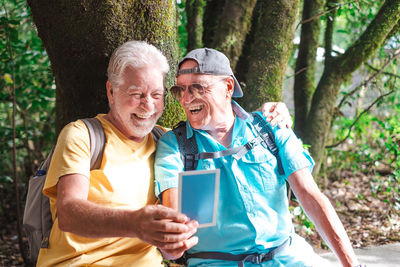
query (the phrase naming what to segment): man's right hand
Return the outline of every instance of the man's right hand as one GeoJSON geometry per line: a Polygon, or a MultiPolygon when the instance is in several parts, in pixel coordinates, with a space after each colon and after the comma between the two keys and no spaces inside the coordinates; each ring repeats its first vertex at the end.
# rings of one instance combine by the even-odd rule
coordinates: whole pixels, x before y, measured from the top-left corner
{"type": "Polygon", "coordinates": [[[137,236],[139,238],[145,242],[158,247],[165,252],[172,258],[178,258],[188,249],[197,244],[198,238],[193,236],[197,230],[198,224],[196,221],[192,221],[186,216],[173,209],[160,205],[148,205],[136,211],[134,220],[137,236]]]}

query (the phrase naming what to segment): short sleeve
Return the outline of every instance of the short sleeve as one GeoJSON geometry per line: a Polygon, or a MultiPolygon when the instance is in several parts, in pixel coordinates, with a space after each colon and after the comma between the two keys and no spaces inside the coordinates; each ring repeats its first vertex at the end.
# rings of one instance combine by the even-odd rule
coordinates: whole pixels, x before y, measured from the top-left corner
{"type": "Polygon", "coordinates": [[[285,179],[293,173],[299,170],[307,167],[311,173],[315,163],[314,162],[308,151],[303,148],[302,142],[295,134],[291,129],[275,127],[275,138],[277,145],[279,149],[279,154],[281,158],[284,171],[285,171],[285,179]]]}
{"type": "Polygon", "coordinates": [[[178,188],[178,174],[184,170],[183,162],[182,162],[180,154],[179,147],[177,140],[173,131],[170,131],[164,134],[157,144],[157,148],[155,162],[155,192],[156,196],[160,198],[160,194],[167,189],[172,188],[178,188]]]}
{"type": "MultiPolygon", "coordinates": [[[[302,142],[295,134],[292,129],[285,128],[280,128],[277,126],[271,126],[273,132],[275,136],[275,142],[279,150],[279,153],[282,163],[285,174],[285,179],[287,179],[290,175],[298,170],[305,168],[308,168],[311,173],[315,163],[314,162],[308,151],[303,148],[302,142]]],[[[258,113],[265,119],[261,112],[258,113]]]]}
{"type": "Polygon", "coordinates": [[[81,120],[69,124],[64,127],[59,136],[57,142],[53,156],[51,161],[43,191],[43,193],[49,197],[56,197],[57,193],[56,186],[60,177],[70,174],[81,174],[88,178],[90,177],[90,139],[88,131],[85,125],[81,120]]]}

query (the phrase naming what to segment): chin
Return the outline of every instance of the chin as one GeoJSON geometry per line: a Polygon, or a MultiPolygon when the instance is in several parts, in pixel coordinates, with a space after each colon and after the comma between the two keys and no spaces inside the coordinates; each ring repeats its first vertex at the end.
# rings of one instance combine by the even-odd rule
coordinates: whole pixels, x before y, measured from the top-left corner
{"type": "Polygon", "coordinates": [[[197,129],[197,130],[202,129],[204,128],[206,124],[204,122],[192,121],[189,119],[190,124],[192,128],[197,129]]]}
{"type": "Polygon", "coordinates": [[[134,123],[136,124],[131,125],[130,130],[133,136],[137,137],[142,138],[149,134],[152,130],[155,125],[156,122],[154,121],[150,122],[149,122],[138,124],[134,123]]]}
{"type": "Polygon", "coordinates": [[[130,134],[131,132],[130,136],[135,138],[140,139],[144,138],[151,132],[152,128],[148,129],[140,128],[134,128],[136,129],[131,129],[130,134]]]}

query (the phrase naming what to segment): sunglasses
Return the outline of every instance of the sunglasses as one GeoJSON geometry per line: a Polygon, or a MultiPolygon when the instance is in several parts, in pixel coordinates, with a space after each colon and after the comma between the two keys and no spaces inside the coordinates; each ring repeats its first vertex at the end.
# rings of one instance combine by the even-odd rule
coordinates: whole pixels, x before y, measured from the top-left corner
{"type": "Polygon", "coordinates": [[[169,91],[170,91],[171,95],[177,99],[178,99],[182,98],[186,89],[186,87],[188,88],[188,92],[194,96],[194,97],[199,98],[204,94],[207,88],[217,83],[225,80],[225,78],[224,78],[212,84],[210,84],[206,86],[196,83],[191,84],[186,86],[180,85],[176,85],[171,87],[169,91]]]}

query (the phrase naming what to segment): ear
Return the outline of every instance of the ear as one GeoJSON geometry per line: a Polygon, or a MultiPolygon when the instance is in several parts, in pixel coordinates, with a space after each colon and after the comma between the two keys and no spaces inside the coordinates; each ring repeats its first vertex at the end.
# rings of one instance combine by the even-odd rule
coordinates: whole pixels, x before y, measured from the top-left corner
{"type": "Polygon", "coordinates": [[[234,90],[234,81],[232,77],[228,77],[225,81],[225,82],[227,85],[227,97],[232,98],[232,97],[234,90]]]}
{"type": "Polygon", "coordinates": [[[112,105],[114,102],[114,92],[113,87],[110,81],[108,79],[106,83],[107,96],[109,104],[112,105]]]}

